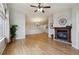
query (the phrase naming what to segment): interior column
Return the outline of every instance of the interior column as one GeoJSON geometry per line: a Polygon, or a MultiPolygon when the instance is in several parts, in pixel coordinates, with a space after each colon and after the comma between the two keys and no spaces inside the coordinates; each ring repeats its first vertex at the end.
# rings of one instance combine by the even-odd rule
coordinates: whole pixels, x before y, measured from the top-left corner
{"type": "Polygon", "coordinates": [[[72,47],[75,47],[73,48],[79,49],[79,8],[73,8],[72,11],[72,47]]]}

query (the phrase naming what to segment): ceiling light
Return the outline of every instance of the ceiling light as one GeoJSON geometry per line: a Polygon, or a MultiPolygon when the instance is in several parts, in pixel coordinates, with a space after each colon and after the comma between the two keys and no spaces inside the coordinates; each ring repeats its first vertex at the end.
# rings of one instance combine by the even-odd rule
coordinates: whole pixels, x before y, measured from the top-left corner
{"type": "Polygon", "coordinates": [[[42,12],[43,8],[38,8],[38,11],[42,12]]]}

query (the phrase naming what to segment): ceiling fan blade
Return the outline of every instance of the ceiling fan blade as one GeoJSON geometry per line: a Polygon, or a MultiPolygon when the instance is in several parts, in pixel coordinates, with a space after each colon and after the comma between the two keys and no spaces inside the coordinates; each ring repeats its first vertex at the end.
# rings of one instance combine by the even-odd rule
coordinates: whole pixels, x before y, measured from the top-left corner
{"type": "Polygon", "coordinates": [[[39,11],[37,10],[33,11],[35,12],[39,11]]]}
{"type": "Polygon", "coordinates": [[[30,5],[32,7],[36,7],[38,6],[30,5]]]}
{"type": "Polygon", "coordinates": [[[44,6],[46,7],[42,7],[45,8],[52,8],[49,6],[44,6]]]}

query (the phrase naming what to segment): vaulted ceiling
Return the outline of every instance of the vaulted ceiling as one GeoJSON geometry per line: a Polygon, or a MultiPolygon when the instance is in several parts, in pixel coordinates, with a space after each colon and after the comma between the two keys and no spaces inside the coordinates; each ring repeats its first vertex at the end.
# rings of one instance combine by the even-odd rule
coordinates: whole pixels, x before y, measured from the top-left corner
{"type": "Polygon", "coordinates": [[[38,5],[38,3],[12,3],[8,4],[8,6],[11,12],[12,10],[15,11],[20,12],[25,14],[27,18],[27,15],[30,19],[31,18],[37,17],[38,19],[38,16],[42,18],[42,17],[45,18],[51,15],[53,15],[53,13],[55,13],[59,12],[70,9],[75,6],[79,6],[79,4],[75,3],[43,3],[41,4],[46,6],[49,5],[52,7],[48,9],[45,9],[45,13],[39,12],[34,13],[34,9],[35,10],[37,9],[35,8],[30,7],[30,5],[38,5]]]}
{"type": "Polygon", "coordinates": [[[79,4],[69,3],[42,3],[42,5],[50,5],[52,7],[49,9],[45,9],[45,13],[43,14],[43,13],[38,12],[34,13],[35,8],[31,8],[30,5],[38,5],[38,3],[13,3],[11,4],[12,3],[8,4],[9,8],[15,10],[25,13],[28,15],[33,15],[31,16],[39,15],[39,13],[40,13],[41,16],[42,14],[48,16],[46,15],[48,15],[56,12],[66,10],[64,9],[69,9],[76,5],[79,5],[79,4]]]}

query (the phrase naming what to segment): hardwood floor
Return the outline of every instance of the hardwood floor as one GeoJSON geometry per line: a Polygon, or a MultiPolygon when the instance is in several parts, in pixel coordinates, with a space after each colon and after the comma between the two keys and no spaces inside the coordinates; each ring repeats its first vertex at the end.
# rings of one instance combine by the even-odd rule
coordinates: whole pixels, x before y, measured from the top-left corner
{"type": "Polygon", "coordinates": [[[71,47],[71,45],[67,44],[52,40],[48,38],[48,34],[44,33],[41,34],[34,35],[30,35],[25,38],[27,39],[24,39],[18,40],[12,43],[7,45],[6,49],[4,50],[3,55],[71,55],[76,54],[74,55],[79,54],[79,51],[71,47]]]}

